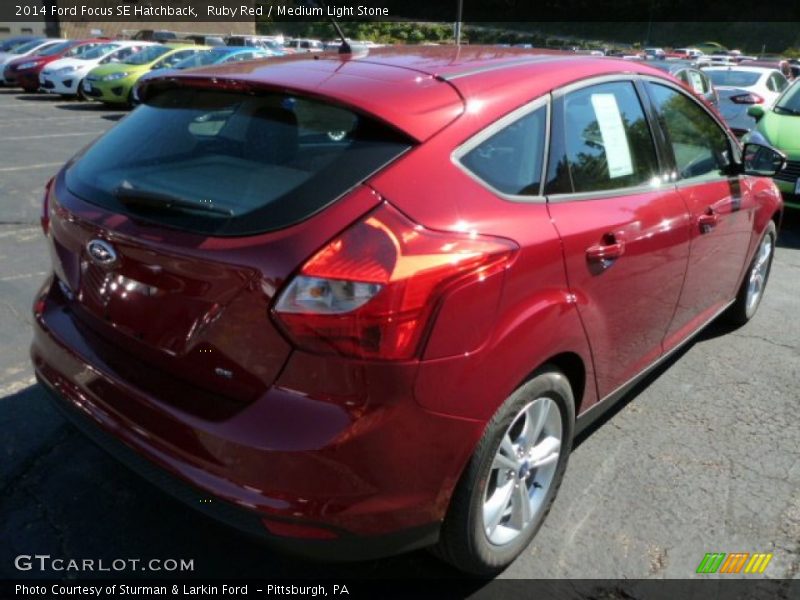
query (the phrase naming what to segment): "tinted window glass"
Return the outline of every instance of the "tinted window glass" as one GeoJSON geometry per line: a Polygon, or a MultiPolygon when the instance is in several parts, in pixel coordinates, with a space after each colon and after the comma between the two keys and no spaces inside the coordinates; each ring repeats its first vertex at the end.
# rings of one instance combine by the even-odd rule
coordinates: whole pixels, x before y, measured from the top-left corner
{"type": "Polygon", "coordinates": [[[782,114],[800,114],[800,80],[796,80],[792,85],[776,102],[775,108],[776,112],[780,112],[782,114]]]}
{"type": "Polygon", "coordinates": [[[66,50],[72,45],[72,42],[64,42],[60,43],[51,43],[42,47],[42,48],[38,50],[33,53],[34,56],[51,56],[57,54],[66,50]]]}
{"type": "Polygon", "coordinates": [[[20,45],[14,48],[14,53],[20,54],[24,54],[30,51],[39,46],[43,43],[41,39],[35,39],[37,40],[30,41],[20,45]]]}
{"type": "Polygon", "coordinates": [[[153,69],[169,68],[187,58],[196,52],[196,50],[182,50],[174,53],[162,59],[153,65],[153,69]]]}
{"type": "Polygon", "coordinates": [[[555,151],[550,165],[548,193],[591,192],[637,186],[648,182],[657,175],[658,168],[654,144],[644,112],[632,82],[620,82],[592,86],[567,94],[564,98],[560,116],[554,119],[554,128],[560,128],[559,137],[562,147],[555,151]]]}
{"type": "Polygon", "coordinates": [[[470,171],[493,188],[503,193],[513,195],[538,195],[540,190],[546,121],[546,110],[543,106],[502,129],[461,157],[460,161],[470,171]]]}
{"type": "Polygon", "coordinates": [[[682,179],[701,177],[712,177],[719,176],[726,165],[729,149],[727,136],[712,118],[695,102],[683,94],[665,86],[657,84],[648,84],[653,101],[659,113],[659,119],[667,134],[673,150],[679,174],[682,179]]]}
{"type": "Polygon", "coordinates": [[[761,76],[761,73],[749,71],[740,71],[729,69],[723,70],[712,70],[708,71],[708,75],[715,86],[730,87],[749,87],[755,85],[761,76]]]}
{"type": "Polygon", "coordinates": [[[202,90],[176,89],[163,91],[135,110],[89,148],[65,174],[68,189],[85,200],[137,218],[198,233],[218,235],[246,235],[282,228],[305,218],[329,204],[412,145],[405,136],[362,115],[326,103],[280,94],[250,95],[202,90]]]}
{"type": "Polygon", "coordinates": [[[93,47],[80,55],[75,57],[81,60],[92,60],[100,58],[111,52],[118,47],[116,44],[111,43],[109,44],[100,44],[93,47]]]}
{"type": "Polygon", "coordinates": [[[138,65],[144,65],[153,62],[160,56],[171,50],[170,48],[165,46],[149,46],[133,55],[125,61],[125,64],[138,65]]]}
{"type": "Polygon", "coordinates": [[[228,53],[227,49],[218,51],[214,50],[208,51],[201,51],[181,60],[173,66],[178,69],[183,69],[192,68],[214,64],[224,58],[228,53]]]}

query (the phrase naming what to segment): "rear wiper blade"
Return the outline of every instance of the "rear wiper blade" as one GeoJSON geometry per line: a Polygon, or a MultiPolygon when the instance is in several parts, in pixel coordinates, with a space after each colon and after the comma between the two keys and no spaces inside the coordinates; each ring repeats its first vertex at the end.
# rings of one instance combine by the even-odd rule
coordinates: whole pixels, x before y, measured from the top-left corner
{"type": "Polygon", "coordinates": [[[165,211],[185,211],[189,210],[207,212],[229,216],[233,216],[233,210],[216,206],[210,201],[193,202],[164,193],[122,186],[118,186],[114,191],[115,197],[126,206],[136,206],[165,211]]]}

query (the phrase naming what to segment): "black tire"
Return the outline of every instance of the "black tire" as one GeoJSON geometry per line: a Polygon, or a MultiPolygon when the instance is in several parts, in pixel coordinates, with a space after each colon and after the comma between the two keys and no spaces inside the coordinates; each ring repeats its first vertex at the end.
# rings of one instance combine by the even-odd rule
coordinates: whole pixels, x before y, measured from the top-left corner
{"type": "Polygon", "coordinates": [[[565,375],[547,364],[538,371],[503,403],[489,422],[453,494],[448,512],[443,523],[439,543],[431,549],[435,555],[462,571],[479,576],[490,576],[502,571],[526,548],[541,526],[551,507],[566,468],[574,434],[575,413],[573,392],[565,375]],[[492,471],[492,465],[503,437],[520,412],[533,401],[543,397],[552,399],[560,411],[562,430],[562,442],[556,469],[539,510],[516,538],[504,545],[496,545],[489,541],[483,525],[483,504],[487,481],[492,471]]]}
{"type": "Polygon", "coordinates": [[[762,300],[769,276],[774,255],[777,230],[774,222],[770,221],[758,244],[755,254],[745,274],[733,305],[725,313],[724,320],[733,326],[741,326],[745,324],[755,315],[762,300]],[[755,303],[749,303],[749,291],[751,276],[759,260],[761,247],[769,239],[771,250],[766,265],[766,270],[760,292],[755,303]]]}
{"type": "Polygon", "coordinates": [[[83,89],[83,85],[84,81],[82,78],[78,83],[77,88],[77,99],[80,101],[88,101],[89,99],[86,95],[83,89]]]}

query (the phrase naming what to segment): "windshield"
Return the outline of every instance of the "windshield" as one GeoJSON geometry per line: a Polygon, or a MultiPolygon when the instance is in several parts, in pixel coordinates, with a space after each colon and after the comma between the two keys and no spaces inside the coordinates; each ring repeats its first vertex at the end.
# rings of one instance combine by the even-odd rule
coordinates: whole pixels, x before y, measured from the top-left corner
{"type": "Polygon", "coordinates": [[[219,61],[220,61],[230,54],[230,51],[226,50],[215,51],[214,50],[197,53],[180,61],[174,65],[174,69],[185,69],[197,67],[214,64],[219,61]]]}
{"type": "Polygon", "coordinates": [[[19,40],[15,40],[11,39],[13,40],[8,40],[0,44],[0,52],[11,52],[25,44],[31,41],[27,39],[19,40]]]}
{"type": "Polygon", "coordinates": [[[78,56],[74,57],[83,60],[93,60],[98,59],[122,46],[115,44],[102,44],[91,49],[78,56]]]}
{"type": "Polygon", "coordinates": [[[58,54],[66,50],[71,47],[74,43],[70,41],[66,42],[60,43],[48,46],[39,51],[35,52],[35,56],[50,56],[58,54]]]}
{"type": "Polygon", "coordinates": [[[65,173],[68,189],[85,200],[136,219],[197,233],[225,236],[249,235],[284,228],[316,213],[409,148],[412,142],[399,132],[375,120],[336,105],[300,97],[276,93],[250,94],[180,88],[163,91],[140,106],[88,149],[65,173]]]}
{"type": "Polygon", "coordinates": [[[135,65],[143,65],[151,63],[170,50],[170,48],[166,46],[150,46],[124,60],[124,64],[135,65]]]}
{"type": "Polygon", "coordinates": [[[15,48],[14,53],[19,54],[24,54],[36,48],[43,44],[42,40],[35,40],[33,41],[27,42],[15,48]]]}
{"type": "Polygon", "coordinates": [[[65,53],[63,57],[72,58],[83,58],[84,55],[100,45],[99,43],[86,43],[77,45],[72,48],[65,53]]]}
{"type": "Polygon", "coordinates": [[[736,70],[733,69],[727,70],[712,70],[706,71],[715,86],[728,87],[749,87],[755,85],[763,74],[759,72],[736,70]]]}
{"type": "Polygon", "coordinates": [[[776,112],[787,112],[795,114],[800,114],[800,86],[797,81],[789,87],[777,101],[775,105],[776,112]]]}

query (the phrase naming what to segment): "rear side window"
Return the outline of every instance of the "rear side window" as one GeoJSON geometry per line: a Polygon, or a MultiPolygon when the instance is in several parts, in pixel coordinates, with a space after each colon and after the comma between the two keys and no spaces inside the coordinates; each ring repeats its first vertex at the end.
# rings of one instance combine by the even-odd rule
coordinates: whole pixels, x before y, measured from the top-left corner
{"type": "Polygon", "coordinates": [[[510,195],[539,195],[545,141],[546,109],[542,107],[520,118],[483,141],[460,157],[461,164],[479,179],[499,192],[510,195]]]}
{"type": "Polygon", "coordinates": [[[413,145],[410,138],[368,117],[332,104],[285,94],[250,95],[206,90],[173,89],[163,91],[133,112],[87,150],[65,174],[68,189],[89,202],[151,222],[196,233],[226,236],[249,235],[283,228],[304,219],[323,208],[413,145]]]}
{"type": "Polygon", "coordinates": [[[653,140],[645,114],[632,82],[615,82],[586,87],[564,96],[563,103],[554,116],[554,142],[557,138],[549,167],[547,193],[581,193],[624,188],[645,184],[657,175],[657,159],[653,140]]]}
{"type": "Polygon", "coordinates": [[[728,163],[729,147],[728,137],[712,118],[697,103],[680,92],[659,84],[647,83],[648,89],[658,113],[658,117],[669,139],[681,179],[720,177],[728,163]]]}

